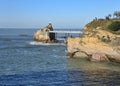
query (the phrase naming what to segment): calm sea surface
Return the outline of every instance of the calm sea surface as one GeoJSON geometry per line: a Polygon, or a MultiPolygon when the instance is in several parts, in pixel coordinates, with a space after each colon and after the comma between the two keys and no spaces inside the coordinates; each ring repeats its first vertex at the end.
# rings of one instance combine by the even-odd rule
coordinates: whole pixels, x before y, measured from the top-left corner
{"type": "Polygon", "coordinates": [[[33,33],[37,30],[35,29],[0,29],[0,86],[120,86],[120,64],[114,63],[97,63],[91,62],[85,59],[71,58],[65,56],[66,52],[66,46],[63,44],[46,44],[38,43],[33,41],[33,33]]]}

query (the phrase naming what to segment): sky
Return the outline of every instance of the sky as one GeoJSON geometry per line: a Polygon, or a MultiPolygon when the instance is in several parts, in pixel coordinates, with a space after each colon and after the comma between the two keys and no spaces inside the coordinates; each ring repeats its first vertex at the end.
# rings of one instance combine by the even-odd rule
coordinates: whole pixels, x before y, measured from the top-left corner
{"type": "Polygon", "coordinates": [[[100,18],[105,18],[106,15],[114,13],[114,11],[120,11],[120,0],[0,0],[0,28],[40,28],[45,26],[49,24],[47,23],[52,23],[53,27],[56,28],[83,28],[88,22],[92,21],[95,17],[100,18]]]}

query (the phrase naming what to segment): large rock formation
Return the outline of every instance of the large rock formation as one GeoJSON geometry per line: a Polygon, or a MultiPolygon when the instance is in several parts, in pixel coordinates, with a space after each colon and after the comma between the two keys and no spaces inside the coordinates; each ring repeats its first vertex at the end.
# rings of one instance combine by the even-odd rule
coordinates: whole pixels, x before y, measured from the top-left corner
{"type": "Polygon", "coordinates": [[[51,23],[48,23],[50,24],[42,29],[38,30],[34,33],[34,39],[35,41],[47,43],[56,42],[55,35],[55,33],[49,33],[49,31],[53,31],[53,28],[51,23]]]}
{"type": "Polygon", "coordinates": [[[96,20],[98,21],[94,21],[94,22],[99,24],[98,26],[94,27],[90,23],[85,26],[83,30],[83,36],[80,38],[68,38],[67,41],[67,46],[68,52],[70,56],[83,58],[84,57],[90,59],[92,61],[108,61],[119,62],[120,64],[120,36],[119,34],[115,34],[105,28],[101,27],[104,25],[100,25],[100,21],[101,23],[102,21],[104,22],[108,22],[103,24],[109,24],[105,26],[108,27],[106,26],[110,25],[109,21],[103,20],[96,20]]]}

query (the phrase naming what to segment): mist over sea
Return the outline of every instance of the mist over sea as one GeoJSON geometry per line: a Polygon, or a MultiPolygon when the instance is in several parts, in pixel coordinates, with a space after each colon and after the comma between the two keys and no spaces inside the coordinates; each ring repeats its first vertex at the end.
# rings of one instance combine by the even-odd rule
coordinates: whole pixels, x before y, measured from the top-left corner
{"type": "MultiPolygon", "coordinates": [[[[120,84],[120,64],[108,62],[109,63],[99,63],[91,62],[86,59],[74,58],[70,58],[66,56],[66,45],[61,43],[55,44],[51,44],[47,43],[47,44],[36,42],[33,41],[33,36],[34,32],[38,29],[9,29],[5,29],[1,28],[0,31],[0,86],[119,86],[120,84]]],[[[64,35],[58,34],[56,34],[60,37],[64,35]]],[[[71,35],[75,36],[79,35],[73,34],[71,35]]],[[[77,29],[72,29],[75,30],[79,30],[77,29]]]]}

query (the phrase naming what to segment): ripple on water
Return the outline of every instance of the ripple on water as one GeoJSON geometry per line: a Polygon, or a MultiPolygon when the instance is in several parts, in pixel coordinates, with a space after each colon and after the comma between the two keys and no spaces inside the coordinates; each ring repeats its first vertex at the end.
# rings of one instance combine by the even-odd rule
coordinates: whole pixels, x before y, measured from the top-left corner
{"type": "Polygon", "coordinates": [[[116,72],[104,71],[105,70],[87,71],[69,71],[65,70],[67,71],[48,71],[44,72],[46,71],[40,72],[33,72],[25,74],[6,75],[1,75],[0,78],[0,85],[23,85],[27,86],[31,85],[36,86],[40,85],[41,86],[41,85],[50,86],[67,86],[65,85],[70,86],[119,86],[120,82],[119,81],[120,77],[120,73],[116,72]],[[117,76],[114,76],[115,75],[117,76]]]}
{"type": "Polygon", "coordinates": [[[64,44],[45,44],[31,41],[33,40],[28,40],[24,39],[27,37],[21,38],[20,37],[20,41],[16,36],[14,40],[14,38],[11,39],[15,41],[5,42],[0,42],[0,86],[4,86],[8,85],[12,86],[16,85],[19,86],[45,86],[119,86],[120,84],[119,79],[120,81],[120,64],[112,63],[99,63],[91,62],[85,59],[73,58],[69,58],[65,56],[65,52],[66,46],[65,48],[64,44]]]}

